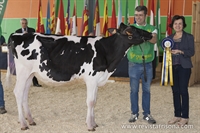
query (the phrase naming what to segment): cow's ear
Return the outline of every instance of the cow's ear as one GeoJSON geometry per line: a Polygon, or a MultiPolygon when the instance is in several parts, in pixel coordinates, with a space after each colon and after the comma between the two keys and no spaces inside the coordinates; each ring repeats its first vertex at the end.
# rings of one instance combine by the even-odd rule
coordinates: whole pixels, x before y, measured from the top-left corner
{"type": "Polygon", "coordinates": [[[122,22],[121,24],[120,22],[120,25],[118,29],[121,31],[125,30],[128,26],[126,25],[122,22]]]}
{"type": "Polygon", "coordinates": [[[131,26],[128,26],[123,32],[124,35],[133,35],[133,32],[131,26]]]}
{"type": "Polygon", "coordinates": [[[126,30],[126,34],[130,36],[131,35],[133,35],[131,32],[127,31],[126,30]]]}
{"type": "Polygon", "coordinates": [[[122,21],[120,24],[120,27],[127,27],[127,25],[125,25],[122,21]]]}
{"type": "Polygon", "coordinates": [[[110,34],[115,34],[117,32],[116,29],[117,28],[109,28],[108,31],[110,34]]]}

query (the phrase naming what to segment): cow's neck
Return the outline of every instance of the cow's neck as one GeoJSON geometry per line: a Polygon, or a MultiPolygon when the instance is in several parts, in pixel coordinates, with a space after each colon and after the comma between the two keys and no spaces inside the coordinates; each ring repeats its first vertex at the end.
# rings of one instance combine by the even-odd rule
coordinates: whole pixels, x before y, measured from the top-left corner
{"type": "Polygon", "coordinates": [[[97,46],[98,44],[95,46],[97,51],[97,56],[102,56],[103,53],[103,57],[100,58],[106,58],[106,62],[101,63],[104,64],[105,64],[108,71],[109,72],[114,72],[118,64],[125,55],[127,50],[131,45],[127,43],[124,43],[126,42],[122,40],[126,40],[121,36],[116,34],[109,37],[101,39],[100,42],[99,46],[97,46]],[[98,54],[98,52],[99,52],[101,53],[98,54]]]}
{"type": "Polygon", "coordinates": [[[125,53],[125,52],[131,45],[127,43],[125,42],[127,41],[123,41],[128,37],[117,35],[119,34],[116,34],[109,37],[105,38],[104,37],[101,41],[101,45],[102,44],[106,51],[107,56],[108,55],[112,55],[114,54],[119,55],[121,53],[125,53]],[[105,48],[109,47],[108,48],[108,49],[105,48]]]}

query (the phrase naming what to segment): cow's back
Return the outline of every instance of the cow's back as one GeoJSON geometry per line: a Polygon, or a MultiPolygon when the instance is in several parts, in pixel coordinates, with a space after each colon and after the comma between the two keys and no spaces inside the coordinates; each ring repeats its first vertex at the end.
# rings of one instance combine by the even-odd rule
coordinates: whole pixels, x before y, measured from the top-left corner
{"type": "Polygon", "coordinates": [[[86,37],[63,36],[49,35],[45,35],[36,33],[34,34],[28,34],[24,35],[20,34],[14,34],[13,39],[14,43],[12,47],[13,47],[13,51],[16,51],[15,55],[17,62],[23,63],[26,67],[32,67],[31,72],[39,76],[43,79],[48,80],[48,79],[52,80],[56,82],[64,81],[68,81],[75,75],[79,75],[79,76],[85,72],[85,70],[83,67],[84,64],[91,64],[94,54],[94,47],[88,42],[88,38],[86,37]],[[27,65],[31,65],[32,66],[27,66],[27,65]]]}

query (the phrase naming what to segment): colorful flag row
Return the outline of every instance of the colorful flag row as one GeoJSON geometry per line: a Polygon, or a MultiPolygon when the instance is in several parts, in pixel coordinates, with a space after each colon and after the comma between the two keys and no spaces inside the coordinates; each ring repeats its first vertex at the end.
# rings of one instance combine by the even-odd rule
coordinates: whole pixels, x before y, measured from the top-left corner
{"type": "MultiPolygon", "coordinates": [[[[39,0],[38,19],[36,31],[42,33],[51,34],[74,35],[78,35],[77,30],[77,25],[76,4],[76,0],[74,0],[73,15],[74,16],[70,16],[70,0],[68,0],[68,4],[66,14],[65,16],[64,13],[63,0],[56,0],[53,4],[52,12],[50,17],[50,1],[48,0],[47,7],[47,11],[46,27],[45,29],[42,17],[42,10],[41,0],[39,0]],[[71,19],[71,24],[70,22],[71,19]],[[46,32],[45,31],[46,28],[46,32]]],[[[116,13],[115,4],[116,0],[112,0],[112,9],[111,26],[109,27],[116,28],[117,28],[122,21],[122,7],[121,0],[117,0],[118,4],[118,12],[117,16],[116,13]]],[[[99,36],[101,35],[100,24],[99,0],[96,0],[93,24],[93,35],[99,36]]],[[[89,35],[88,28],[88,20],[89,18],[87,6],[88,4],[86,0],[84,0],[84,10],[83,10],[81,35],[89,35]]],[[[102,33],[104,36],[108,36],[107,30],[108,26],[108,11],[107,0],[104,0],[104,12],[102,26],[102,33]]],[[[157,4],[156,15],[157,13],[156,19],[156,23],[152,22],[157,27],[158,31],[158,38],[160,41],[160,4],[160,0],[157,0],[157,4]]],[[[124,21],[125,25],[130,23],[129,17],[128,0],[126,0],[125,13],[124,17],[124,21]]],[[[152,6],[150,10],[154,18],[150,20],[153,21],[155,16],[154,11],[154,6],[152,6]]],[[[135,6],[138,6],[139,3],[138,0],[135,0],[135,6]]],[[[155,1],[153,0],[148,0],[148,4],[153,4],[151,3],[155,1]]],[[[144,5],[144,4],[143,0],[140,0],[140,5],[144,5]]],[[[170,11],[167,16],[171,18],[170,11]]],[[[171,29],[167,29],[167,31],[169,30],[171,29]]],[[[169,22],[171,21],[167,19],[170,21],[166,21],[169,22]]],[[[151,14],[150,17],[151,19],[151,14]]]]}
{"type": "Polygon", "coordinates": [[[74,2],[74,8],[72,20],[72,26],[70,23],[70,0],[68,0],[68,5],[66,15],[66,17],[65,18],[64,13],[63,0],[55,0],[54,4],[53,2],[53,7],[51,17],[50,16],[50,1],[48,0],[47,7],[47,11],[46,28],[46,33],[45,31],[42,14],[42,9],[41,0],[39,0],[38,18],[37,23],[36,32],[50,34],[54,34],[71,35],[76,35],[77,33],[77,25],[76,8],[76,0],[74,2]]]}

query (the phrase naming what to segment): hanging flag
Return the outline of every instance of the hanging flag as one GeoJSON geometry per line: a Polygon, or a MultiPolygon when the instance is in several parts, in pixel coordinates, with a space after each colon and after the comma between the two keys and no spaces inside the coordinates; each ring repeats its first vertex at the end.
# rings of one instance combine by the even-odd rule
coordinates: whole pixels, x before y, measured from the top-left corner
{"type": "Polygon", "coordinates": [[[64,13],[63,2],[64,1],[60,0],[60,4],[58,18],[57,19],[56,30],[55,34],[59,34],[64,35],[65,33],[65,26],[64,13]]]}
{"type": "Polygon", "coordinates": [[[171,0],[167,1],[169,2],[168,5],[168,10],[167,17],[167,21],[166,25],[167,23],[166,28],[166,37],[170,35],[171,33],[172,35],[172,30],[169,26],[169,25],[171,22],[171,0]]]}
{"type": "Polygon", "coordinates": [[[56,21],[58,16],[60,4],[60,0],[55,0],[55,13],[56,21]]]}
{"type": "Polygon", "coordinates": [[[86,2],[85,7],[83,11],[83,23],[82,36],[88,36],[88,31],[89,33],[88,28],[88,15],[87,4],[86,2]]]}
{"type": "Polygon", "coordinates": [[[96,0],[95,8],[94,21],[93,25],[94,29],[94,35],[96,36],[100,36],[100,21],[99,8],[99,4],[98,0],[96,0]]]}
{"type": "Polygon", "coordinates": [[[72,35],[75,36],[73,35],[77,36],[77,21],[76,8],[76,0],[74,0],[74,7],[73,11],[72,24],[71,35],[72,35]]]}
{"type": "Polygon", "coordinates": [[[51,26],[50,31],[51,29],[51,34],[55,34],[56,24],[55,11],[55,3],[53,3],[52,13],[51,18],[51,26]]]}
{"type": "Polygon", "coordinates": [[[144,6],[144,1],[142,0],[140,0],[140,5],[143,6],[144,6]]]}
{"type": "Polygon", "coordinates": [[[111,28],[117,28],[116,15],[115,4],[115,0],[112,0],[112,13],[111,24],[111,28]]]}
{"type": "MultiPolygon", "coordinates": [[[[152,63],[153,69],[153,80],[155,78],[156,72],[156,67],[158,63],[157,64],[159,53],[157,43],[155,43],[154,46],[154,52],[155,54],[154,59],[152,63]]],[[[152,4],[150,6],[150,25],[156,26],[155,25],[155,15],[154,8],[155,10],[154,5],[154,0],[151,0],[151,3],[148,4],[152,4]]]]}
{"type": "Polygon", "coordinates": [[[157,4],[156,15],[156,21],[157,35],[157,44],[160,44],[161,38],[161,24],[160,11],[160,0],[157,0],[157,4]]]}
{"type": "Polygon", "coordinates": [[[122,13],[121,0],[118,0],[118,21],[117,26],[119,27],[122,21],[122,13]]]}
{"type": "Polygon", "coordinates": [[[107,4],[107,0],[104,0],[104,12],[103,25],[103,35],[106,37],[108,37],[109,33],[108,35],[108,14],[107,10],[108,12],[107,4]]]}
{"type": "MultiPolygon", "coordinates": [[[[1,3],[1,7],[0,10],[1,8],[0,13],[0,27],[3,19],[4,13],[7,5],[7,1],[9,0],[3,0],[1,3]]],[[[0,33],[0,35],[1,35],[1,34],[0,33]]]]}
{"type": "Polygon", "coordinates": [[[42,13],[42,9],[41,0],[39,0],[39,4],[38,13],[38,18],[37,23],[36,32],[43,33],[45,33],[43,20],[42,13]]]}
{"type": "Polygon", "coordinates": [[[182,13],[184,17],[185,11],[185,0],[183,0],[183,13],[182,13]]]}
{"type": "MultiPolygon", "coordinates": [[[[138,5],[138,0],[135,0],[135,9],[138,5]]],[[[136,23],[135,16],[134,18],[134,23],[136,23]]]]}
{"type": "Polygon", "coordinates": [[[46,25],[46,34],[51,34],[51,28],[50,30],[51,26],[50,13],[50,1],[48,0],[47,7],[47,12],[46,25]]]}
{"type": "MultiPolygon", "coordinates": [[[[159,51],[160,51],[159,48],[161,41],[161,24],[160,9],[160,0],[157,0],[157,4],[156,15],[156,21],[157,35],[157,48],[158,46],[157,50],[158,48],[157,52],[157,56],[159,57],[159,51]]],[[[159,62],[159,58],[158,57],[157,63],[157,66],[159,62]]]]}
{"type": "Polygon", "coordinates": [[[126,0],[126,6],[125,10],[126,8],[125,12],[125,16],[124,23],[126,24],[130,24],[129,17],[129,11],[128,4],[128,0],[126,0]]]}
{"type": "MultiPolygon", "coordinates": [[[[146,3],[147,10],[148,9],[149,9],[148,5],[149,5],[150,0],[147,0],[146,3]]],[[[150,11],[146,11],[148,12],[150,11]]],[[[149,13],[147,13],[147,14],[148,14],[149,13]]]]}
{"type": "Polygon", "coordinates": [[[58,16],[60,4],[60,0],[54,0],[55,6],[55,28],[56,30],[58,16]]]}
{"type": "Polygon", "coordinates": [[[2,7],[1,5],[0,18],[0,35],[1,37],[2,33],[1,25],[5,11],[7,5],[7,1],[9,0],[5,0],[2,2],[1,3],[2,7]]]}
{"type": "Polygon", "coordinates": [[[65,35],[70,35],[70,0],[68,0],[68,4],[67,8],[66,19],[65,31],[65,35]]]}
{"type": "Polygon", "coordinates": [[[155,18],[154,15],[155,17],[154,8],[154,0],[151,0],[150,14],[150,24],[154,26],[155,26],[155,18]]]}

